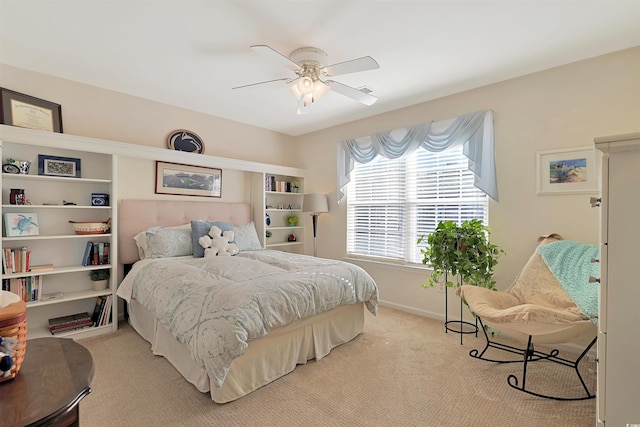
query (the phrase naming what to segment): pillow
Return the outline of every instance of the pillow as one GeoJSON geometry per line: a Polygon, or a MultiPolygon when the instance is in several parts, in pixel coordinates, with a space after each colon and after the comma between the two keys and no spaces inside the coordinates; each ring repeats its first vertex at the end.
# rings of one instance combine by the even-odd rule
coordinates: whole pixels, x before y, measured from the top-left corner
{"type": "MultiPolygon", "coordinates": [[[[535,250],[507,292],[511,294],[518,299],[521,303],[525,302],[550,307],[569,309],[577,307],[544,262],[540,254],[535,250]]],[[[563,240],[561,236],[557,234],[553,234],[548,236],[541,236],[538,240],[538,247],[563,240]]]]}
{"type": "Polygon", "coordinates": [[[147,229],[146,234],[151,254],[150,258],[161,258],[181,256],[191,255],[193,251],[191,233],[191,229],[183,227],[167,228],[158,226],[147,229]]]}
{"type": "Polygon", "coordinates": [[[146,234],[146,230],[140,232],[134,236],[134,240],[136,243],[138,250],[139,259],[143,260],[151,257],[151,252],[149,247],[149,243],[146,234]]]}
{"type": "MultiPolygon", "coordinates": [[[[152,257],[152,252],[147,234],[148,229],[140,232],[134,236],[134,240],[136,243],[138,250],[139,258],[142,260],[152,257]]],[[[166,229],[171,229],[169,230],[178,229],[187,229],[190,233],[191,228],[190,224],[183,224],[183,225],[171,227],[163,227],[166,229]]],[[[157,228],[156,226],[151,228],[157,228]]]]}
{"type": "Polygon", "coordinates": [[[233,229],[235,236],[234,242],[240,251],[257,250],[262,250],[263,248],[258,237],[254,222],[252,221],[247,224],[243,226],[239,227],[234,226],[233,229]]]}
{"type": "MultiPolygon", "coordinates": [[[[210,227],[216,226],[221,229],[222,232],[227,231],[233,231],[233,226],[230,222],[214,221],[207,221],[191,220],[191,233],[193,253],[193,257],[204,257],[204,248],[199,243],[199,238],[209,234],[210,227]]],[[[232,241],[228,243],[235,243],[232,241]]]]}

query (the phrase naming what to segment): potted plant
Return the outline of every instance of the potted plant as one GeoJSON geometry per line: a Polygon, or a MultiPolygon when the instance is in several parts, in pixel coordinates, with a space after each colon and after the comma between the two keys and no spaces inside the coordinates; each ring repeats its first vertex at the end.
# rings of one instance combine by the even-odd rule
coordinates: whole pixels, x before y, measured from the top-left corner
{"type": "Polygon", "coordinates": [[[98,269],[96,270],[91,270],[89,273],[89,277],[93,284],[94,290],[102,290],[106,289],[108,284],[108,280],[110,277],[110,269],[98,269]]]}
{"type": "Polygon", "coordinates": [[[294,215],[292,215],[288,217],[287,220],[289,224],[289,226],[296,226],[298,222],[298,217],[294,215]]]}
{"type": "MultiPolygon", "coordinates": [[[[434,283],[444,281],[447,287],[459,287],[462,283],[484,287],[495,290],[495,282],[493,278],[494,268],[498,262],[498,257],[505,252],[489,241],[490,229],[479,220],[473,219],[463,222],[460,226],[453,221],[446,221],[440,222],[435,230],[426,237],[427,247],[419,250],[423,255],[422,263],[431,267],[433,271],[428,280],[428,286],[433,287],[434,283]],[[452,281],[454,277],[458,278],[457,284],[452,281]]],[[[426,238],[423,236],[418,239],[418,245],[426,238]]]]}
{"type": "Polygon", "coordinates": [[[270,238],[272,236],[272,232],[268,230],[267,229],[265,233],[266,237],[266,238],[270,238]]]}

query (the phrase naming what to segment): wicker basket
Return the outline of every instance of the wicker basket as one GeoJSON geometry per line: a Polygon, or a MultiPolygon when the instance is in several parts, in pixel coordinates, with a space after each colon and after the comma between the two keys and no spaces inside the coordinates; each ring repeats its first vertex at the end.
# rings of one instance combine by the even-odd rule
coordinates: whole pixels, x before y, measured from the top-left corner
{"type": "Polygon", "coordinates": [[[25,356],[26,350],[27,333],[26,316],[26,302],[20,301],[10,304],[5,307],[0,309],[0,336],[4,338],[14,338],[19,342],[12,348],[16,351],[12,356],[14,361],[14,365],[11,369],[9,376],[4,376],[0,377],[0,383],[7,380],[13,379],[18,373],[25,356]]]}
{"type": "Polygon", "coordinates": [[[73,224],[75,234],[85,235],[94,234],[103,234],[107,233],[110,229],[110,217],[107,221],[101,222],[83,222],[69,221],[69,223],[73,224]]]}

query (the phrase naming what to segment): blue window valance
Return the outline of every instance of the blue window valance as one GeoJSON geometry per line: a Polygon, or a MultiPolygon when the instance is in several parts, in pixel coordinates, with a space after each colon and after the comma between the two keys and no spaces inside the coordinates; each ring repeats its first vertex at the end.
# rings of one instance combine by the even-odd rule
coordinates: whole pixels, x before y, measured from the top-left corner
{"type": "Polygon", "coordinates": [[[441,121],[432,121],[410,127],[383,132],[364,137],[344,140],[338,144],[338,202],[344,195],[343,190],[350,180],[350,174],[354,167],[354,162],[367,163],[373,160],[378,156],[393,159],[410,154],[420,148],[435,152],[441,152],[450,147],[463,145],[463,153],[469,160],[469,168],[475,175],[474,185],[496,201],[498,200],[494,146],[493,110],[484,110],[441,121]]]}

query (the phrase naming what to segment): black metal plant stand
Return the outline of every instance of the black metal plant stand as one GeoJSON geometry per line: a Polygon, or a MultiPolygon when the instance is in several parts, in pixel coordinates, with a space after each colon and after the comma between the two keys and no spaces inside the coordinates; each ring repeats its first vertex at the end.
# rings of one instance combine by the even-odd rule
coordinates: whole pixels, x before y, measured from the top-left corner
{"type": "MultiPolygon", "coordinates": [[[[463,299],[460,297],[460,315],[459,320],[449,320],[448,313],[448,287],[446,284],[448,281],[448,272],[445,272],[445,323],[444,321],[445,333],[451,331],[460,334],[460,344],[463,345],[463,334],[475,334],[476,338],[478,335],[478,319],[475,320],[475,324],[463,320],[463,299]]],[[[462,280],[460,276],[460,284],[462,280]]]]}

